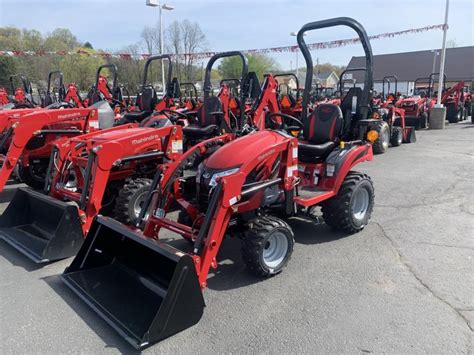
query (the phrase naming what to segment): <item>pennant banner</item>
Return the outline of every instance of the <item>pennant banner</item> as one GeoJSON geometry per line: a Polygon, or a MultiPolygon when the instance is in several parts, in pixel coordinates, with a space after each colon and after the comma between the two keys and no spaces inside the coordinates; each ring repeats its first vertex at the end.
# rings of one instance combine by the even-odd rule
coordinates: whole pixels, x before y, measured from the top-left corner
{"type": "MultiPolygon", "coordinates": [[[[72,52],[64,51],[55,51],[51,52],[43,51],[0,51],[0,56],[15,57],[48,56],[84,55],[92,57],[113,58],[119,58],[124,60],[139,59],[146,59],[150,57],[150,54],[145,54],[133,55],[129,53],[107,53],[101,52],[95,53],[91,53],[83,49],[79,49],[72,52]]],[[[443,30],[449,25],[443,24],[438,25],[433,25],[412,29],[369,36],[369,40],[374,40],[386,38],[392,38],[398,36],[409,34],[414,34],[434,30],[443,30]]],[[[360,38],[352,38],[350,39],[344,39],[325,42],[313,43],[307,45],[310,50],[318,50],[330,48],[342,47],[360,42],[360,38]]],[[[241,50],[245,54],[261,54],[282,53],[295,52],[300,50],[297,44],[292,46],[288,46],[268,48],[241,50]]],[[[171,54],[174,59],[189,59],[196,60],[210,58],[218,52],[201,52],[197,53],[171,54]]]]}

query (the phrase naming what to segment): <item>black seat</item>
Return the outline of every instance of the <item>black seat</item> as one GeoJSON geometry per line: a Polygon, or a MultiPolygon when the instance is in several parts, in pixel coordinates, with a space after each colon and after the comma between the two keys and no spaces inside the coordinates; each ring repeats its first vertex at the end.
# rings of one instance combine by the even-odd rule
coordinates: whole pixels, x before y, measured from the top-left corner
{"type": "Polygon", "coordinates": [[[222,104],[218,97],[207,97],[197,113],[197,118],[196,122],[189,125],[183,128],[183,133],[187,136],[195,138],[200,138],[209,136],[217,132],[219,124],[223,115],[222,104]],[[214,113],[220,113],[219,115],[214,113]]]}
{"type": "Polygon", "coordinates": [[[340,107],[343,114],[344,120],[344,127],[343,131],[346,135],[350,130],[353,115],[361,118],[361,105],[363,92],[361,88],[357,87],[351,87],[341,102],[340,107]]]}
{"type": "Polygon", "coordinates": [[[144,87],[142,91],[138,96],[137,101],[137,105],[140,111],[134,111],[125,113],[121,119],[115,125],[119,125],[136,122],[140,123],[141,122],[152,114],[157,101],[156,91],[151,87],[144,87]]]}
{"type": "Polygon", "coordinates": [[[303,132],[304,142],[299,142],[299,159],[302,161],[307,161],[311,162],[323,159],[337,146],[336,140],[341,136],[344,123],[342,112],[339,106],[331,104],[322,104],[313,111],[304,124],[303,132]]]}

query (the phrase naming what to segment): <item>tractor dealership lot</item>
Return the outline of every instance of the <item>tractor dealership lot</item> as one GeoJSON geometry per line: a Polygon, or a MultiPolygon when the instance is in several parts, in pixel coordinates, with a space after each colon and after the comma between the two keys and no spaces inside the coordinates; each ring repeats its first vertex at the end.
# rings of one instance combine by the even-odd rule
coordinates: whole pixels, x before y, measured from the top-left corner
{"type": "MultiPolygon", "coordinates": [[[[226,239],[218,259],[220,266],[211,277],[204,293],[207,306],[202,320],[196,325],[148,349],[143,353],[190,353],[229,352],[238,353],[391,352],[470,353],[473,347],[474,309],[474,201],[472,192],[474,167],[474,124],[468,123],[450,125],[444,130],[417,131],[417,142],[392,149],[356,169],[368,173],[374,181],[376,202],[371,222],[362,232],[349,236],[334,232],[313,220],[294,219],[289,221],[295,233],[296,245],[291,261],[282,273],[263,282],[247,273],[240,257],[239,240],[226,239]]],[[[71,262],[72,258],[40,267],[0,240],[0,273],[1,353],[66,353],[133,352],[132,348],[61,282],[58,276],[71,262]]],[[[1,211],[5,208],[17,185],[10,185],[0,195],[1,211]]],[[[127,299],[123,299],[123,307],[127,307],[127,299]]]]}

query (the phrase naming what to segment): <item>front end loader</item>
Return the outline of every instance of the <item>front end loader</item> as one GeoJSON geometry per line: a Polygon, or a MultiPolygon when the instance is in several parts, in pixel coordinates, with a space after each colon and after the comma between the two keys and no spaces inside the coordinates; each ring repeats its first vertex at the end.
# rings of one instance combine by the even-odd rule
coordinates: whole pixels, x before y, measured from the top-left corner
{"type": "MultiPolygon", "coordinates": [[[[373,186],[369,176],[353,171],[355,165],[373,158],[371,143],[363,139],[347,140],[346,118],[337,105],[324,104],[309,112],[309,100],[313,71],[312,59],[303,37],[306,31],[342,25],[352,27],[359,35],[365,48],[370,46],[364,29],[359,23],[349,18],[338,18],[306,24],[298,33],[298,44],[307,64],[307,74],[303,98],[301,120],[280,112],[269,113],[265,118],[270,121],[278,117],[281,123],[273,130],[260,130],[236,139],[229,133],[202,141],[185,152],[180,159],[161,166],[156,175],[134,231],[106,217],[96,218],[79,253],[61,277],[66,284],[71,289],[135,348],[141,349],[197,323],[203,313],[204,302],[201,290],[205,288],[209,271],[218,267],[218,254],[225,235],[242,238],[242,256],[247,267],[252,273],[261,277],[268,277],[280,273],[290,259],[294,244],[294,235],[289,225],[277,216],[312,215],[316,206],[321,206],[324,219],[329,226],[352,233],[362,230],[368,224],[374,204],[373,186]],[[160,232],[162,228],[177,233],[190,242],[190,250],[178,249],[160,240],[160,232]],[[201,162],[194,176],[182,175],[189,162],[201,162]],[[167,217],[167,212],[177,204],[182,210],[177,222],[167,217]],[[142,234],[137,227],[144,227],[142,234]]],[[[364,110],[370,99],[365,96],[355,101],[355,110],[364,110]]],[[[373,130],[363,133],[371,142],[377,138],[377,133],[373,130]]]]}
{"type": "MultiPolygon", "coordinates": [[[[51,177],[46,180],[43,193],[26,188],[19,188],[8,207],[0,218],[0,237],[37,263],[44,263],[75,255],[82,243],[85,234],[89,231],[93,218],[100,213],[112,213],[110,206],[128,179],[138,177],[145,179],[149,176],[153,177],[158,165],[165,161],[173,160],[182,153],[182,131],[180,126],[172,125],[169,120],[163,118],[163,126],[156,128],[135,127],[131,124],[127,127],[114,127],[98,134],[83,135],[76,138],[59,141],[52,151],[46,176],[51,177]],[[49,218],[44,217],[50,212],[49,218]]],[[[140,211],[140,200],[133,200],[134,206],[121,206],[140,211]]],[[[146,196],[147,188],[142,192],[146,196]]]]}

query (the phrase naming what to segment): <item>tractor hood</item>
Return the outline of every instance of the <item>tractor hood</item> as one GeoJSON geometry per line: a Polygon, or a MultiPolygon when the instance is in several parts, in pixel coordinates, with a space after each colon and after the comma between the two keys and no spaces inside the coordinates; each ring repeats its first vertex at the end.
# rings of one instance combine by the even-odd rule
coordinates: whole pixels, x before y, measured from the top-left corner
{"type": "Polygon", "coordinates": [[[159,131],[159,130],[152,128],[136,127],[138,128],[128,128],[122,129],[101,133],[96,136],[92,139],[93,144],[101,144],[105,142],[117,142],[123,140],[129,141],[136,137],[146,141],[159,140],[162,136],[159,131]],[[147,135],[145,134],[150,133],[147,135]]]}
{"type": "Polygon", "coordinates": [[[205,166],[211,169],[220,170],[237,167],[253,159],[258,158],[260,154],[265,155],[270,147],[288,139],[284,133],[280,133],[273,131],[260,131],[237,139],[225,145],[207,159],[205,166]]]}

